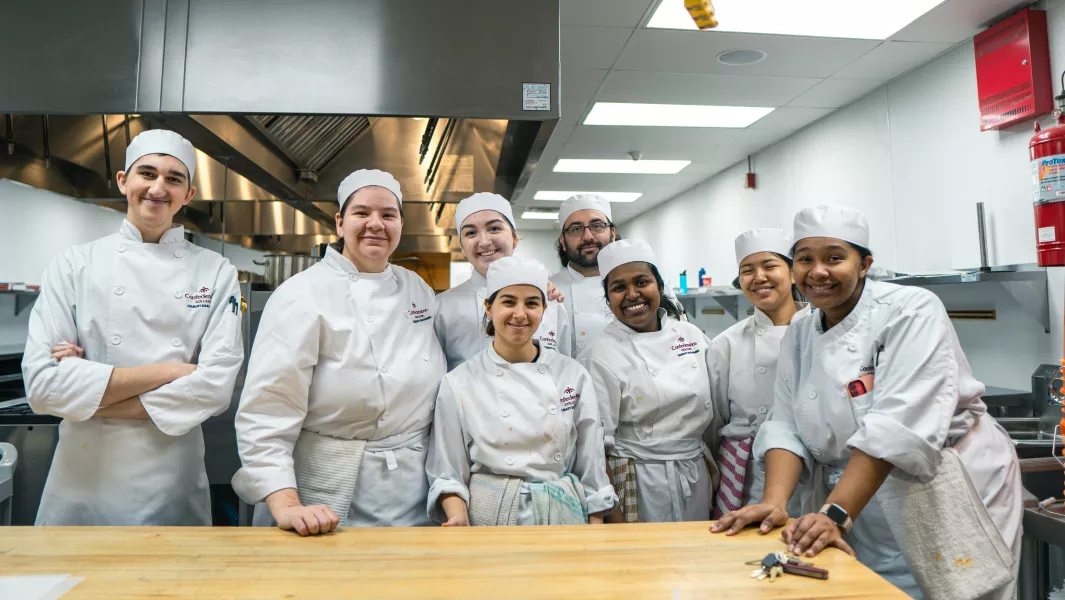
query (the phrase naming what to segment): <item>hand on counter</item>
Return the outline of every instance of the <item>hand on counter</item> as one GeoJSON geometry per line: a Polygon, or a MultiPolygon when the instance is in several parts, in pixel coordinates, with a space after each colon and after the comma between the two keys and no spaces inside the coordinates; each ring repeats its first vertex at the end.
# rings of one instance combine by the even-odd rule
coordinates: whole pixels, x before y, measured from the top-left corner
{"type": "Polygon", "coordinates": [[[286,530],[294,530],[301,536],[326,534],[335,530],[339,524],[339,518],[334,511],[323,505],[302,506],[295,489],[287,488],[273,493],[266,498],[267,505],[279,528],[286,530]]]}
{"type": "Polygon", "coordinates": [[[808,557],[813,557],[828,546],[835,546],[854,558],[856,552],[843,540],[841,530],[828,516],[818,513],[811,513],[803,516],[789,524],[782,533],[784,540],[788,545],[788,550],[797,555],[804,554],[808,557]]]}
{"type": "Polygon", "coordinates": [[[466,503],[457,494],[443,494],[440,500],[440,503],[447,517],[447,521],[442,524],[442,527],[449,527],[470,526],[466,503]]]}
{"type": "Polygon", "coordinates": [[[734,535],[749,525],[760,521],[760,533],[765,534],[775,527],[781,526],[787,522],[789,517],[785,507],[775,504],[762,503],[748,505],[738,510],[727,513],[714,523],[710,529],[712,533],[719,533],[723,531],[728,535],[734,535]]]}

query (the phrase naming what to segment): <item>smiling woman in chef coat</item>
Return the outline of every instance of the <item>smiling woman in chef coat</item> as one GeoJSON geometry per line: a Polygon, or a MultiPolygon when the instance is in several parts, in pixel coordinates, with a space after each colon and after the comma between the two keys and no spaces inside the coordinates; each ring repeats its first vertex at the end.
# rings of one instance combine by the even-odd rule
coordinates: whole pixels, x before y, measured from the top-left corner
{"type": "Polygon", "coordinates": [[[204,462],[203,421],[227,410],[243,355],[240,327],[240,297],[235,268],[220,255],[185,242],[183,227],[173,225],[173,217],[193,198],[196,150],[177,133],[151,129],[136,136],[127,148],[125,168],[115,178],[128,203],[127,216],[116,234],[67,250],[47,268],[29,323],[29,333],[22,366],[28,400],[35,411],[63,417],[58,444],[38,511],[37,525],[106,525],[199,526],[211,524],[210,496],[204,462]]]}
{"type": "MultiPolygon", "coordinates": [[[[754,305],[754,315],[737,323],[716,337],[711,343],[709,364],[712,391],[715,403],[715,421],[712,439],[717,439],[717,447],[713,448],[721,471],[721,483],[715,496],[714,518],[747,505],[751,499],[760,500],[764,487],[764,471],[760,464],[751,459],[751,449],[756,435],[772,407],[780,342],[790,323],[809,312],[806,304],[795,301],[790,236],[781,229],[762,228],[748,231],[735,238],[735,248],[739,271],[740,287],[746,299],[754,305]]],[[[799,516],[799,494],[793,494],[788,505],[788,513],[799,516]]]]}
{"type": "MultiPolygon", "coordinates": [[[[435,321],[435,329],[447,359],[449,371],[491,345],[492,338],[485,334],[483,324],[487,291],[486,271],[491,264],[502,258],[511,256],[519,241],[515,228],[511,204],[504,197],[491,193],[477,193],[461,201],[455,210],[455,224],[463,254],[473,267],[474,271],[469,280],[444,292],[437,297],[438,311],[435,321]]],[[[571,356],[572,336],[569,316],[564,306],[557,302],[548,302],[541,323],[534,336],[542,348],[556,350],[567,356],[571,356]]]]}
{"type": "Polygon", "coordinates": [[[431,518],[448,526],[481,525],[529,525],[602,523],[602,515],[616,504],[616,497],[608,479],[602,450],[603,438],[594,391],[587,372],[574,360],[542,346],[534,337],[545,310],[548,277],[546,269],[539,263],[507,256],[492,263],[487,270],[486,328],[493,339],[492,345],[447,374],[440,385],[426,469],[430,485],[427,508],[431,518]]]}
{"type": "Polygon", "coordinates": [[[710,342],[698,327],[679,320],[679,309],[663,293],[664,284],[651,249],[643,240],[623,240],[610,243],[598,254],[600,268],[605,273],[603,285],[611,311],[616,318],[579,358],[592,377],[605,433],[605,448],[614,485],[622,499],[622,516],[626,522],[650,522],[704,520],[709,519],[716,467],[703,437],[714,416],[707,362],[710,342]]]}
{"type": "MultiPolygon", "coordinates": [[[[872,261],[866,217],[851,209],[822,206],[801,211],[795,217],[794,275],[799,287],[816,310],[790,327],[782,340],[773,413],[760,432],[753,452],[766,466],[766,487],[762,502],[725,515],[712,530],[735,533],[748,523],[761,521],[762,533],[787,521],[785,505],[800,476],[828,499],[803,507],[812,512],[789,524],[783,534],[791,549],[812,556],[830,544],[855,553],[860,561],[913,596],[952,597],[958,590],[937,590],[946,578],[935,570],[954,565],[954,559],[1000,548],[1014,563],[997,566],[1013,578],[987,597],[1011,598],[1020,551],[1022,505],[1018,461],[1009,437],[988,413],[981,399],[985,387],[973,375],[942,302],[928,290],[866,280],[872,261]],[[969,515],[989,522],[986,529],[941,532],[949,543],[931,549],[897,539],[893,528],[913,537],[913,531],[939,535],[935,514],[945,519],[969,515]],[[928,494],[903,495],[902,510],[885,511],[896,503],[883,493],[909,484],[929,485],[928,494]],[[936,487],[948,477],[972,483],[936,487]],[[919,588],[914,574],[932,571],[919,588]],[[940,502],[928,508],[919,504],[929,499],[940,502]],[[943,555],[942,567],[929,557],[943,555]]],[[[990,581],[995,564],[983,555],[970,570],[975,583],[990,581]]]]}
{"type": "Polygon", "coordinates": [[[251,354],[245,386],[235,422],[242,467],[233,478],[234,490],[248,503],[266,503],[256,507],[255,524],[277,523],[282,529],[294,529],[302,535],[325,533],[338,526],[413,526],[430,524],[424,510],[427,487],[424,464],[433,401],[447,366],[432,327],[436,314],[435,293],[414,272],[388,264],[402,233],[402,194],[398,183],[389,173],[362,169],[348,176],[339,186],[336,225],[340,241],[330,246],[322,261],[280,285],[266,305],[251,354]]]}

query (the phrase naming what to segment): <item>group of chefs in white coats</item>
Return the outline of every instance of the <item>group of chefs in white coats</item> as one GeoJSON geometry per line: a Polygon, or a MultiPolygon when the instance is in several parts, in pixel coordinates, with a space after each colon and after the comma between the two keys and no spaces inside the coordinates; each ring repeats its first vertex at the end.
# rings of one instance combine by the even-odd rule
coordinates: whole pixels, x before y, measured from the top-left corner
{"type": "MultiPolygon", "coordinates": [[[[812,555],[829,545],[839,546],[918,597],[914,562],[886,518],[879,491],[889,477],[922,483],[940,481],[953,450],[1006,548],[1019,557],[1021,503],[1017,459],[1008,438],[989,415],[941,301],[926,291],[866,280],[872,262],[867,222],[857,211],[830,207],[807,209],[796,215],[794,238],[779,230],[752,230],[735,240],[741,288],[756,313],[712,340],[684,320],[646,242],[617,239],[607,202],[593,195],[576,196],[561,205],[558,249],[565,268],[549,279],[543,265],[511,256],[519,240],[508,201],[493,194],[476,194],[458,205],[455,221],[463,253],[475,268],[469,281],[438,297],[415,273],[388,264],[403,231],[402,190],[387,172],[361,170],[351,174],[338,188],[337,236],[321,262],[282,284],[271,297],[259,326],[235,423],[242,467],[232,480],[235,491],[256,508],[255,522],[317,535],[342,526],[391,526],[689,520],[721,515],[712,531],[732,533],[753,522],[765,533],[798,515],[783,531],[791,550],[812,555]]],[[[65,418],[39,514],[38,524],[204,525],[211,522],[200,423],[226,409],[241,362],[240,301],[235,270],[224,258],[188,243],[172,218],[192,197],[196,150],[175,133],[153,129],[134,138],[117,180],[130,205],[119,233],[68,250],[48,267],[32,317],[22,371],[33,410],[65,418]]]]}

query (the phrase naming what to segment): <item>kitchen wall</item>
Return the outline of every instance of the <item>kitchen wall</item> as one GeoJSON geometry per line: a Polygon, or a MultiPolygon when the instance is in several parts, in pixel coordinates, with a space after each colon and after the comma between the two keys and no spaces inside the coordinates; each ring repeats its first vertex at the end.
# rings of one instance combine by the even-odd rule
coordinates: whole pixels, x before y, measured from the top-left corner
{"type": "MultiPolygon", "coordinates": [[[[558,233],[550,231],[531,231],[519,234],[519,242],[514,254],[519,257],[536,260],[544,264],[549,273],[553,274],[561,268],[554,246],[558,233]]],[[[468,262],[451,262],[451,287],[454,287],[468,280],[472,271],[472,265],[468,262]]]]}
{"type": "MultiPolygon", "coordinates": [[[[729,284],[736,274],[733,240],[740,232],[753,227],[780,227],[790,230],[795,211],[825,202],[861,209],[870,220],[872,249],[878,265],[899,272],[928,273],[979,267],[975,203],[984,201],[988,216],[989,260],[993,266],[1036,262],[1027,143],[1032,134],[1031,121],[1004,131],[980,133],[972,41],[961,45],[754,156],[759,189],[746,191],[741,183],[746,164],[739,164],[619,226],[623,236],[645,238],[656,250],[663,272],[674,281],[681,270],[687,270],[691,281],[700,267],[705,267],[716,284],[729,284]]],[[[951,306],[976,293],[983,306],[998,309],[998,321],[955,323],[976,375],[989,384],[1026,390],[1036,364],[1057,362],[1062,356],[1065,269],[1050,269],[1053,332],[1046,334],[1009,296],[994,286],[942,286],[934,290],[951,306]]],[[[1050,0],[1037,7],[1047,10],[1054,79],[1065,69],[1065,0],[1050,0]]]]}

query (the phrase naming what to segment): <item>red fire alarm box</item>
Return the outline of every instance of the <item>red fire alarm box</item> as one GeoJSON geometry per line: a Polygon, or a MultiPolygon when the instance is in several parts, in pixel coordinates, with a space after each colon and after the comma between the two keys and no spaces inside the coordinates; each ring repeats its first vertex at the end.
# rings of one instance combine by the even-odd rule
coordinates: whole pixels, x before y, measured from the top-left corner
{"type": "Polygon", "coordinates": [[[1046,16],[1046,11],[1024,9],[974,37],[976,75],[981,118],[981,131],[999,129],[1049,113],[1053,110],[1052,86],[1046,16]]]}

